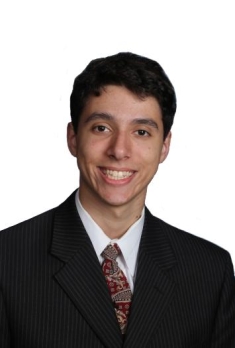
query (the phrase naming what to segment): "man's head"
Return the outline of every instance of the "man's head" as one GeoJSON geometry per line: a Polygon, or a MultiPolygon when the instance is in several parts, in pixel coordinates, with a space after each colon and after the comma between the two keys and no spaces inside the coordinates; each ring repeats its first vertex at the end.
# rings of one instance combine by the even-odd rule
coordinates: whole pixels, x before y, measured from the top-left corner
{"type": "Polygon", "coordinates": [[[79,119],[89,97],[92,96],[99,96],[103,88],[110,85],[121,86],[125,87],[141,99],[150,96],[154,97],[158,101],[161,111],[164,130],[164,140],[172,127],[176,107],[176,98],[174,89],[170,81],[164,71],[158,63],[150,59],[131,53],[120,53],[104,58],[96,59],[90,62],[86,68],[75,80],[70,100],[71,116],[75,133],[79,125],[79,119]]]}
{"type": "Polygon", "coordinates": [[[159,165],[167,158],[169,152],[171,137],[170,129],[172,125],[176,106],[176,100],[173,87],[159,64],[149,59],[129,53],[121,53],[114,56],[94,60],[88,66],[75,80],[73,91],[71,97],[71,107],[72,123],[68,124],[67,134],[68,146],[71,154],[77,158],[77,162],[80,173],[80,183],[79,196],[84,208],[92,215],[99,208],[99,213],[108,210],[129,211],[140,213],[144,204],[148,186],[156,173],[159,165]]]}

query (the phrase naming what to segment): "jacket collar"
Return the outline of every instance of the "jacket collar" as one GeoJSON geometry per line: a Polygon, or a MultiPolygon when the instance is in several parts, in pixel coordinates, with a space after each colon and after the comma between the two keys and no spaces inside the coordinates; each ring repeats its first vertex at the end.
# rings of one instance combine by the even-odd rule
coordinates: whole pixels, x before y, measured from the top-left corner
{"type": "Polygon", "coordinates": [[[132,307],[127,329],[125,342],[123,343],[105,280],[98,260],[91,242],[79,217],[75,204],[75,191],[64,203],[55,209],[54,227],[51,248],[51,254],[63,262],[62,266],[54,276],[59,284],[71,299],[76,307],[106,347],[118,348],[123,347],[133,348],[137,346],[144,348],[159,324],[172,300],[176,285],[166,272],[176,264],[176,259],[166,235],[167,225],[151,215],[146,208],[145,221],[139,249],[136,280],[132,303],[132,307]]]}

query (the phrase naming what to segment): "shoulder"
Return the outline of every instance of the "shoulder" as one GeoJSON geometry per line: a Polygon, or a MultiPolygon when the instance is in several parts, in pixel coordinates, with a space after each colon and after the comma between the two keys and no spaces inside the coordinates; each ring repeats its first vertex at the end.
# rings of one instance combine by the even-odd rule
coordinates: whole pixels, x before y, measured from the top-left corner
{"type": "Polygon", "coordinates": [[[13,252],[17,250],[25,249],[32,246],[34,244],[40,244],[40,242],[46,239],[50,239],[50,233],[53,229],[54,216],[56,208],[55,208],[15,225],[1,231],[0,232],[0,246],[3,251],[13,252]]]}
{"type": "Polygon", "coordinates": [[[152,215],[147,210],[146,214],[148,223],[155,227],[166,239],[170,245],[178,261],[182,264],[186,265],[191,266],[195,269],[200,269],[203,271],[204,267],[220,270],[223,274],[224,268],[228,263],[232,264],[230,255],[228,251],[217,245],[212,242],[182,230],[176,227],[171,225],[160,219],[152,215]]]}
{"type": "Polygon", "coordinates": [[[2,239],[22,238],[25,236],[43,234],[53,229],[54,220],[57,213],[61,215],[66,211],[75,205],[75,200],[74,196],[76,191],[74,191],[65,201],[58,206],[40,214],[36,216],[0,231],[0,240],[2,239]]]}
{"type": "MultiPolygon", "coordinates": [[[[18,224],[0,231],[0,282],[7,277],[6,273],[9,272],[9,277],[14,274],[18,276],[24,269],[24,274],[29,274],[26,272],[39,272],[40,267],[44,267],[46,265],[51,265],[58,260],[52,257],[51,249],[55,235],[55,231],[57,231],[57,242],[64,243],[60,240],[61,220],[66,219],[69,225],[71,214],[67,213],[77,208],[75,206],[74,193],[59,206],[18,224]]],[[[67,231],[65,228],[65,239],[67,235],[67,231]]]]}

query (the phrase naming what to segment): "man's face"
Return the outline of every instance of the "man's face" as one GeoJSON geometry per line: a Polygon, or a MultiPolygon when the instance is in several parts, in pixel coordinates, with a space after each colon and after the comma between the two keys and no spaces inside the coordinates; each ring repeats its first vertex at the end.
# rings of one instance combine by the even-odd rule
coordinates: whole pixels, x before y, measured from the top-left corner
{"type": "Polygon", "coordinates": [[[71,153],[76,157],[80,173],[80,199],[85,208],[89,204],[115,206],[125,206],[130,207],[132,203],[143,206],[148,185],[157,171],[159,163],[163,162],[169,152],[170,133],[163,142],[163,126],[161,112],[158,102],[152,96],[141,99],[124,87],[110,85],[106,87],[99,97],[91,96],[88,101],[82,113],[76,135],[70,123],[68,127],[68,145],[71,153]]]}

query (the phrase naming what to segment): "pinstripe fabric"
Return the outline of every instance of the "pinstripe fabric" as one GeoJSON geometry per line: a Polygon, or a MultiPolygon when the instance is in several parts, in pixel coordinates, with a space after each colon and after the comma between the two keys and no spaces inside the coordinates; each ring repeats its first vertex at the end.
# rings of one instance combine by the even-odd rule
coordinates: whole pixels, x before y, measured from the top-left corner
{"type": "Polygon", "coordinates": [[[232,264],[228,253],[217,246],[175,228],[154,217],[146,209],[146,218],[139,250],[137,275],[132,302],[132,308],[128,324],[125,341],[123,342],[103,274],[92,245],[78,216],[73,193],[61,206],[25,222],[0,232],[0,347],[7,348],[76,348],[185,348],[235,348],[235,287],[232,264]],[[90,256],[87,261],[86,257],[88,252],[90,256]]]}

